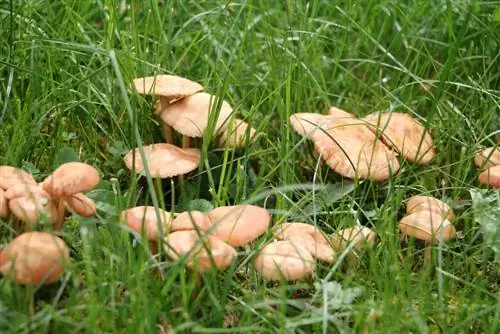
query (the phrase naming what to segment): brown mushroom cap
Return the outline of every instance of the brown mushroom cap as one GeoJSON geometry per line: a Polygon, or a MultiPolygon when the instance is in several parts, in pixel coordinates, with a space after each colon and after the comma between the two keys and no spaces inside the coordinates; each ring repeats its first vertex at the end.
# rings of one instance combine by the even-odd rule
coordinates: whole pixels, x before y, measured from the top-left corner
{"type": "MultiPolygon", "coordinates": [[[[219,98],[210,94],[202,92],[186,97],[181,100],[166,106],[163,110],[160,116],[163,122],[171,126],[177,131],[182,134],[191,137],[202,137],[208,125],[211,113],[215,112],[215,107],[219,98]]],[[[231,115],[233,110],[229,103],[223,100],[217,119],[215,127],[215,132],[223,131],[227,126],[226,122],[231,115]]]]}
{"type": "Polygon", "coordinates": [[[6,190],[15,185],[20,184],[25,184],[36,185],[36,181],[32,175],[20,169],[13,167],[5,165],[0,165],[0,188],[6,190]]]}
{"type": "Polygon", "coordinates": [[[152,76],[137,78],[133,80],[133,85],[139,94],[160,96],[164,98],[168,101],[172,101],[192,95],[204,89],[202,85],[185,78],[173,75],[158,75],[156,76],[152,76]]]}
{"type": "Polygon", "coordinates": [[[429,211],[422,211],[413,213],[402,218],[399,223],[399,230],[405,235],[426,241],[435,241],[440,239],[446,241],[455,237],[456,231],[454,227],[447,219],[443,218],[440,214],[429,211]]]}
{"type": "Polygon", "coordinates": [[[451,223],[455,218],[454,213],[448,205],[444,202],[436,198],[430,196],[416,195],[407,200],[406,207],[407,214],[411,214],[416,212],[425,211],[430,211],[439,214],[444,218],[447,218],[451,223]]]}
{"type": "Polygon", "coordinates": [[[2,189],[4,188],[0,188],[0,218],[4,218],[9,216],[10,214],[10,212],[8,204],[8,200],[5,195],[5,191],[2,189]]]}
{"type": "Polygon", "coordinates": [[[0,253],[0,270],[5,276],[10,278],[21,284],[29,285],[48,284],[58,280],[63,272],[65,266],[70,260],[69,249],[63,240],[48,233],[42,232],[28,232],[20,235],[9,243],[0,253]]]}
{"type": "Polygon", "coordinates": [[[290,281],[298,280],[311,275],[316,270],[316,264],[310,252],[304,247],[289,240],[276,241],[266,245],[259,252],[254,261],[254,267],[265,279],[277,280],[283,279],[290,281]]]}
{"type": "Polygon", "coordinates": [[[51,222],[55,222],[58,216],[57,206],[55,204],[47,193],[42,191],[42,192],[33,193],[27,196],[17,197],[9,201],[9,208],[13,215],[22,221],[31,224],[36,224],[42,215],[45,215],[49,217],[51,222]]]}
{"type": "Polygon", "coordinates": [[[220,145],[224,146],[227,142],[228,147],[240,148],[246,146],[249,142],[253,142],[256,135],[256,130],[248,125],[249,124],[240,119],[236,119],[230,123],[220,136],[220,145]],[[248,137],[248,143],[247,140],[247,135],[248,137]]]}
{"type": "Polygon", "coordinates": [[[435,156],[435,151],[433,145],[431,136],[422,124],[408,114],[392,112],[376,113],[367,116],[363,119],[372,126],[367,127],[376,134],[379,130],[382,134],[382,139],[386,145],[394,149],[410,161],[422,164],[428,164],[435,156]]]}
{"type": "Polygon", "coordinates": [[[77,162],[69,162],[59,166],[58,168],[41,183],[42,188],[53,197],[59,198],[91,190],[99,184],[100,180],[99,173],[97,169],[85,163],[77,162]]]}
{"type": "Polygon", "coordinates": [[[258,206],[250,205],[237,205],[233,206],[224,206],[213,209],[207,214],[212,223],[209,232],[218,237],[227,243],[232,246],[240,246],[248,243],[254,240],[264,233],[269,226],[271,218],[267,210],[258,206]]]}
{"type": "MultiPolygon", "coordinates": [[[[193,148],[183,149],[171,144],[163,143],[159,143],[146,146],[144,146],[144,152],[147,159],[148,167],[150,173],[153,178],[167,178],[188,173],[192,171],[198,167],[200,160],[200,150],[193,148]]],[[[139,149],[133,149],[126,154],[123,158],[124,163],[128,169],[133,170],[134,157],[135,155],[135,171],[139,174],[145,176],[146,173],[139,149]]]]}
{"type": "Polygon", "coordinates": [[[491,167],[479,174],[478,179],[481,184],[487,185],[493,188],[500,188],[500,165],[496,165],[492,167],[491,167]]]}
{"type": "Polygon", "coordinates": [[[210,227],[212,223],[209,218],[205,213],[198,211],[186,211],[177,215],[172,222],[171,227],[171,232],[182,230],[196,230],[195,225],[199,229],[203,231],[207,231],[210,227]]]}
{"type": "Polygon", "coordinates": [[[76,194],[64,197],[64,201],[67,207],[68,207],[77,214],[83,217],[90,217],[95,215],[97,209],[94,201],[82,193],[76,193],[76,194]]]}
{"type": "Polygon", "coordinates": [[[220,270],[227,268],[236,256],[236,250],[215,236],[207,235],[201,236],[195,231],[179,231],[171,233],[164,239],[165,249],[170,258],[174,260],[179,260],[182,256],[187,256],[187,267],[193,269],[203,272],[211,270],[213,268],[220,270]],[[200,237],[204,239],[202,241],[200,237]]]}
{"type": "Polygon", "coordinates": [[[157,241],[160,236],[160,228],[163,229],[163,234],[167,235],[170,229],[171,221],[171,214],[167,211],[158,208],[161,219],[159,222],[156,213],[155,207],[151,206],[140,206],[124,210],[120,213],[120,221],[136,232],[140,234],[144,231],[146,237],[152,241],[157,241]]]}
{"type": "Polygon", "coordinates": [[[476,154],[475,159],[474,157],[474,162],[477,167],[482,167],[484,163],[484,168],[486,169],[492,167],[496,165],[500,165],[500,147],[489,147],[476,154]]]}

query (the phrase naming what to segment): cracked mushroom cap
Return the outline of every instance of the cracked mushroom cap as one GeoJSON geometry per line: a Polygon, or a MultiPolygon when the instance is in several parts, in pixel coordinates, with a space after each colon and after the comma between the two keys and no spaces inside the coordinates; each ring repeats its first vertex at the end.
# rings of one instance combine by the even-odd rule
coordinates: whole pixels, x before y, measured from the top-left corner
{"type": "MultiPolygon", "coordinates": [[[[163,143],[159,143],[146,146],[144,146],[144,152],[147,159],[148,170],[153,178],[166,178],[189,173],[198,167],[200,160],[200,150],[193,148],[183,149],[171,144],[163,143]]],[[[131,149],[123,158],[124,163],[129,170],[133,170],[134,156],[135,158],[135,171],[139,174],[145,176],[146,173],[139,149],[131,149]]]]}
{"type": "Polygon", "coordinates": [[[82,193],[76,193],[76,194],[64,197],[65,206],[70,209],[77,214],[83,217],[90,217],[95,215],[97,209],[94,201],[82,193]]]}
{"type": "MultiPolygon", "coordinates": [[[[162,121],[172,127],[181,134],[191,137],[202,137],[209,123],[209,120],[215,112],[215,108],[218,103],[219,98],[213,95],[202,92],[187,97],[174,103],[167,105],[160,114],[162,121]]],[[[230,104],[223,100],[216,122],[214,133],[225,130],[227,126],[227,121],[231,115],[233,110],[230,104]]]]}
{"type": "Polygon", "coordinates": [[[59,198],[72,195],[77,193],[91,190],[99,184],[100,178],[98,170],[90,165],[85,163],[77,162],[69,162],[59,166],[58,168],[41,183],[42,188],[53,197],[59,198]]]}
{"type": "Polygon", "coordinates": [[[359,251],[366,245],[373,245],[375,240],[376,234],[370,228],[363,226],[354,226],[347,228],[343,229],[333,235],[332,235],[331,239],[334,249],[340,252],[346,249],[352,241],[354,244],[353,248],[359,251]]]}
{"type": "Polygon", "coordinates": [[[269,226],[271,218],[269,213],[266,209],[252,205],[236,205],[232,206],[222,206],[209,211],[208,216],[212,224],[208,232],[218,237],[230,245],[235,247],[247,244],[253,241],[266,232],[269,226]]]}
{"type": "Polygon", "coordinates": [[[439,214],[444,218],[447,218],[451,223],[455,218],[454,214],[449,205],[442,201],[436,198],[430,196],[416,195],[409,198],[406,204],[406,208],[407,214],[411,214],[416,212],[425,211],[430,211],[439,214]]]}
{"type": "Polygon", "coordinates": [[[0,188],[0,218],[4,218],[9,216],[10,214],[10,212],[8,204],[8,200],[5,195],[5,191],[2,189],[4,188],[0,188]]]}
{"type": "Polygon", "coordinates": [[[500,165],[500,147],[489,147],[476,154],[475,159],[474,157],[474,162],[477,167],[483,167],[483,163],[485,169],[492,167],[496,165],[500,165]]]}
{"type": "Polygon", "coordinates": [[[171,229],[172,232],[182,230],[196,230],[196,226],[200,231],[207,231],[210,227],[212,223],[209,218],[204,212],[196,211],[184,211],[176,216],[172,222],[171,229]]]}
{"type": "Polygon", "coordinates": [[[0,251],[0,271],[4,275],[14,280],[19,284],[30,285],[49,284],[59,279],[64,270],[65,265],[70,262],[69,249],[63,240],[48,233],[42,232],[27,232],[20,235],[10,242],[4,249],[0,251]]]}
{"type": "Polygon", "coordinates": [[[435,241],[441,239],[445,241],[449,240],[455,237],[456,231],[454,227],[448,219],[443,218],[440,214],[428,211],[422,211],[413,213],[402,218],[399,222],[399,230],[405,235],[424,241],[435,241]]]}
{"type": "Polygon", "coordinates": [[[43,215],[49,217],[50,221],[54,223],[58,216],[58,212],[57,207],[48,193],[43,191],[31,193],[30,195],[18,197],[9,200],[9,208],[13,215],[23,222],[31,224],[36,224],[43,215]]]}
{"type": "Polygon", "coordinates": [[[13,167],[5,165],[0,165],[0,188],[6,190],[13,186],[18,184],[37,185],[36,181],[31,174],[28,173],[23,170],[13,167]]]}
{"type": "Polygon", "coordinates": [[[254,141],[256,134],[256,130],[247,123],[240,119],[236,119],[230,123],[220,136],[220,145],[223,146],[227,144],[230,147],[237,148],[241,148],[254,141]]]}
{"type": "Polygon", "coordinates": [[[500,188],[500,165],[496,165],[492,167],[491,167],[479,174],[478,179],[481,184],[487,185],[493,188],[500,188]]]}
{"type": "Polygon", "coordinates": [[[316,268],[315,260],[309,251],[304,247],[289,240],[282,240],[269,243],[260,250],[254,261],[254,269],[261,274],[264,278],[272,280],[278,281],[282,278],[288,281],[294,281],[312,275],[316,268]]]}
{"type": "Polygon", "coordinates": [[[368,128],[374,133],[381,132],[381,137],[385,144],[399,153],[410,161],[422,164],[428,164],[435,156],[435,152],[431,136],[421,123],[408,114],[392,112],[387,112],[383,113],[374,113],[365,117],[364,120],[369,124],[368,128]]]}
{"type": "Polygon", "coordinates": [[[133,80],[133,84],[138,93],[144,95],[152,95],[161,97],[164,100],[171,102],[194,94],[203,90],[203,86],[198,83],[182,77],[173,75],[158,75],[156,76],[152,76],[137,78],[133,80]]]}
{"type": "Polygon", "coordinates": [[[151,241],[157,241],[161,234],[161,229],[163,230],[163,234],[167,235],[169,232],[172,218],[170,212],[158,208],[161,217],[159,221],[156,212],[155,207],[151,206],[140,206],[124,210],[120,213],[120,222],[126,224],[131,229],[141,235],[144,230],[145,236],[151,241]]]}
{"type": "Polygon", "coordinates": [[[190,231],[177,231],[169,234],[164,240],[165,250],[169,257],[176,261],[185,256],[187,257],[187,267],[193,269],[203,272],[208,271],[214,268],[220,270],[227,268],[231,263],[237,254],[235,249],[218,238],[210,235],[199,235],[197,231],[192,230],[190,231]]]}

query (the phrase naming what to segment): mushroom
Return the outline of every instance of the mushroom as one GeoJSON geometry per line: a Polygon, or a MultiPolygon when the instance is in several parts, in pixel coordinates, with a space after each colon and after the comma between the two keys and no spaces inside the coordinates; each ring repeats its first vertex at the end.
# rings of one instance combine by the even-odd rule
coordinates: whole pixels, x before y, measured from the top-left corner
{"type": "Polygon", "coordinates": [[[235,247],[244,245],[254,240],[264,233],[268,229],[271,218],[267,210],[258,206],[250,205],[236,205],[232,206],[222,206],[209,211],[208,216],[212,224],[208,232],[218,237],[230,245],[235,247]]]}
{"type": "Polygon", "coordinates": [[[8,200],[5,195],[5,191],[1,188],[0,189],[0,218],[5,218],[9,216],[10,214],[10,212],[8,204],[8,200]]]}
{"type": "Polygon", "coordinates": [[[36,181],[32,175],[20,169],[13,167],[5,165],[0,165],[0,187],[4,190],[8,190],[9,188],[18,184],[27,184],[36,185],[36,181]]]}
{"type": "Polygon", "coordinates": [[[475,159],[474,157],[474,162],[476,166],[482,168],[487,169],[496,165],[500,165],[500,147],[489,147],[476,154],[475,159]]]}
{"type": "Polygon", "coordinates": [[[196,231],[192,230],[190,231],[179,231],[173,232],[164,238],[164,244],[167,255],[175,261],[179,260],[182,257],[186,257],[186,266],[198,272],[203,272],[208,271],[214,268],[218,270],[222,270],[228,267],[236,256],[236,250],[232,247],[213,235],[201,235],[196,231]]]}
{"type": "Polygon", "coordinates": [[[90,217],[96,214],[97,208],[95,202],[84,194],[82,193],[78,193],[64,198],[65,205],[68,210],[71,210],[77,214],[83,217],[90,217]]]}
{"type": "MultiPolygon", "coordinates": [[[[158,75],[133,79],[133,85],[138,93],[144,95],[152,95],[160,98],[157,104],[155,113],[158,117],[165,107],[178,100],[194,94],[203,90],[203,86],[186,78],[172,75],[158,75]]],[[[167,143],[173,143],[173,136],[172,131],[169,125],[163,122],[163,127],[165,138],[167,143]]]]}
{"type": "Polygon", "coordinates": [[[440,214],[429,211],[420,211],[407,215],[400,220],[398,226],[402,234],[421,240],[425,241],[424,262],[426,263],[430,260],[431,254],[431,244],[437,241],[447,241],[455,237],[456,231],[450,221],[445,218],[440,214]]]}
{"type": "Polygon", "coordinates": [[[264,278],[277,281],[283,278],[288,281],[293,281],[301,279],[311,275],[315,272],[316,265],[312,255],[306,248],[289,240],[282,240],[269,243],[260,250],[254,261],[254,269],[261,274],[264,278]]]}
{"type": "MultiPolygon", "coordinates": [[[[40,216],[47,216],[52,224],[56,224],[59,220],[59,211],[57,205],[52,200],[49,194],[41,189],[34,192],[10,199],[9,202],[9,209],[16,218],[25,223],[25,230],[29,229],[33,225],[40,222],[40,216]]],[[[18,229],[16,225],[15,229],[18,229]]]]}
{"type": "Polygon", "coordinates": [[[428,164],[435,156],[435,151],[433,146],[432,139],[429,133],[422,124],[408,114],[393,112],[388,112],[384,113],[374,113],[365,117],[364,120],[369,124],[368,128],[375,133],[381,133],[381,138],[386,145],[395,150],[410,161],[422,164],[428,164]]]}
{"type": "Polygon", "coordinates": [[[202,231],[207,231],[212,224],[209,218],[205,213],[198,211],[185,211],[178,214],[172,222],[171,229],[172,232],[183,230],[194,230],[198,229],[202,231]]]}
{"type": "Polygon", "coordinates": [[[85,163],[77,162],[69,162],[61,165],[41,183],[41,187],[52,197],[56,204],[58,212],[58,219],[54,227],[55,230],[60,230],[64,222],[65,214],[65,207],[66,199],[75,194],[91,190],[99,184],[100,178],[98,170],[90,165],[85,163]]]}
{"type": "Polygon", "coordinates": [[[416,195],[407,200],[406,206],[406,210],[407,214],[411,214],[417,212],[426,211],[430,211],[441,215],[442,217],[448,219],[450,222],[454,222],[455,216],[451,208],[447,204],[440,200],[430,196],[416,195]]]}
{"type": "Polygon", "coordinates": [[[479,174],[478,179],[480,183],[486,185],[490,186],[494,188],[500,188],[500,165],[496,165],[492,167],[491,167],[479,174]]]}
{"type": "Polygon", "coordinates": [[[220,145],[227,145],[234,148],[239,148],[243,147],[247,145],[247,141],[252,142],[256,135],[256,130],[248,125],[249,124],[240,119],[236,119],[230,123],[220,136],[220,145]]]}
{"type": "Polygon", "coordinates": [[[343,229],[336,233],[331,236],[331,241],[334,249],[338,252],[342,252],[346,249],[352,245],[352,249],[348,253],[348,265],[353,266],[356,262],[359,254],[365,246],[372,246],[375,242],[376,235],[374,231],[367,227],[359,225],[343,229]]]}
{"type": "Polygon", "coordinates": [[[230,104],[226,101],[222,101],[220,110],[217,115],[214,115],[216,112],[215,108],[220,101],[219,97],[203,92],[186,97],[174,103],[165,106],[160,115],[163,122],[171,126],[177,131],[183,135],[183,149],[190,146],[189,137],[202,137],[212,117],[216,117],[214,134],[224,130],[227,126],[226,122],[231,115],[233,110],[230,104]]]}
{"type": "Polygon", "coordinates": [[[290,116],[290,123],[292,127],[298,134],[302,136],[307,136],[310,140],[314,139],[314,133],[320,128],[328,124],[330,117],[317,113],[297,113],[290,116]]]}
{"type": "Polygon", "coordinates": [[[10,242],[0,253],[0,272],[20,284],[27,285],[35,285],[52,283],[59,279],[64,270],[64,267],[70,262],[69,249],[63,240],[58,237],[45,232],[27,232],[20,235],[10,242]]]}

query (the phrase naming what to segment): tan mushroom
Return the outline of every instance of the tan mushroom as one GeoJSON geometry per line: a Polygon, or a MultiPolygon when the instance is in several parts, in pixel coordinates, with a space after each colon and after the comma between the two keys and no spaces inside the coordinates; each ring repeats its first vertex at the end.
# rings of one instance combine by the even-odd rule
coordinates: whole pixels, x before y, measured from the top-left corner
{"type": "Polygon", "coordinates": [[[233,148],[239,148],[244,147],[248,144],[254,141],[256,134],[256,130],[247,123],[239,119],[234,119],[225,129],[220,136],[220,145],[226,145],[233,148]]]}
{"type": "Polygon", "coordinates": [[[172,104],[167,105],[162,111],[160,116],[163,122],[171,126],[177,131],[183,135],[183,148],[189,147],[189,137],[203,137],[205,131],[211,118],[216,117],[214,134],[223,131],[227,126],[227,122],[233,110],[230,104],[226,101],[222,101],[220,111],[216,115],[216,107],[220,102],[220,98],[207,93],[202,92],[187,97],[172,104]]]}
{"type": "Polygon", "coordinates": [[[352,114],[342,109],[335,107],[334,108],[333,106],[328,109],[328,115],[333,116],[337,118],[353,118],[356,117],[352,114]]]}
{"type": "Polygon", "coordinates": [[[426,211],[430,211],[441,215],[442,217],[447,219],[451,222],[454,222],[455,216],[451,208],[447,204],[440,200],[431,196],[415,195],[408,199],[406,206],[406,210],[407,214],[411,214],[417,212],[426,211]]]}
{"type": "Polygon", "coordinates": [[[66,208],[83,217],[90,217],[95,215],[97,208],[95,202],[84,194],[82,193],[77,193],[70,196],[65,197],[64,200],[66,208]]]}
{"type": "Polygon", "coordinates": [[[456,230],[449,220],[443,218],[441,214],[428,211],[420,211],[407,215],[401,219],[398,225],[401,232],[404,235],[425,241],[425,245],[424,262],[429,262],[431,255],[431,244],[440,241],[447,241],[454,238],[456,234],[456,230]]]}
{"type": "Polygon", "coordinates": [[[232,206],[222,206],[209,211],[208,216],[213,225],[208,231],[230,245],[235,247],[247,244],[256,239],[268,229],[271,218],[267,210],[258,206],[250,205],[236,205],[232,206]]]}
{"type": "Polygon", "coordinates": [[[27,184],[36,185],[36,181],[32,175],[20,169],[13,167],[5,165],[0,165],[0,188],[6,190],[15,185],[20,184],[27,184]]]}
{"type": "Polygon", "coordinates": [[[37,184],[30,184],[20,183],[11,187],[5,191],[5,197],[9,200],[11,200],[18,197],[28,197],[32,195],[41,194],[45,195],[48,193],[47,192],[43,190],[41,186],[37,184]]]}
{"type": "Polygon", "coordinates": [[[315,272],[316,266],[314,258],[306,248],[289,240],[271,242],[263,247],[259,252],[254,261],[254,269],[261,274],[264,278],[272,280],[281,280],[282,278],[288,281],[295,281],[310,276],[315,272]]]}
{"type": "Polygon", "coordinates": [[[215,236],[207,235],[199,235],[197,231],[179,231],[170,233],[164,240],[164,244],[167,255],[175,261],[176,261],[186,256],[186,266],[199,272],[205,272],[213,269],[222,270],[228,267],[236,256],[236,250],[215,236]]]}
{"type": "Polygon", "coordinates": [[[5,192],[1,187],[0,189],[0,218],[5,218],[9,216],[10,214],[10,212],[8,204],[8,200],[6,196],[5,197],[5,192]]]}
{"type": "Polygon", "coordinates": [[[51,223],[56,224],[59,219],[59,212],[57,207],[51,199],[50,195],[42,190],[39,192],[35,192],[28,195],[14,198],[9,201],[9,208],[13,215],[18,219],[25,222],[25,228],[30,229],[32,225],[39,223],[42,216],[48,217],[51,223]]]}
{"type": "Polygon", "coordinates": [[[179,213],[172,222],[171,229],[172,232],[183,230],[194,230],[198,229],[202,231],[207,231],[212,224],[209,218],[205,213],[198,211],[184,211],[186,212],[179,213]]]}
{"type": "Polygon", "coordinates": [[[313,134],[324,126],[328,123],[328,118],[321,114],[317,113],[297,113],[290,116],[290,123],[292,127],[298,134],[302,136],[306,136],[310,139],[314,139],[313,134]]]}
{"type": "Polygon", "coordinates": [[[381,137],[385,144],[399,153],[410,161],[422,164],[428,164],[435,156],[435,151],[433,146],[432,139],[429,133],[422,124],[408,114],[393,112],[388,112],[384,113],[374,113],[365,117],[364,120],[369,124],[368,128],[375,133],[381,133],[381,137]]]}
{"type": "Polygon", "coordinates": [[[58,280],[63,272],[65,267],[70,262],[69,249],[63,240],[48,233],[42,232],[27,232],[20,235],[9,243],[0,253],[0,272],[20,284],[29,285],[49,284],[58,280]]]}
{"type": "Polygon", "coordinates": [[[481,184],[487,185],[493,188],[500,188],[500,165],[496,165],[491,167],[479,174],[478,179],[481,184]]]}
{"type": "Polygon", "coordinates": [[[487,169],[496,165],[500,165],[500,147],[489,147],[476,154],[475,159],[474,157],[474,162],[477,167],[482,167],[485,169],[487,169]]]}
{"type": "Polygon", "coordinates": [[[372,246],[375,242],[376,235],[374,231],[367,227],[358,225],[343,229],[336,233],[331,236],[331,242],[334,248],[338,253],[343,252],[352,245],[352,248],[347,255],[347,259],[349,266],[355,265],[358,259],[363,248],[368,246],[372,246]]]}

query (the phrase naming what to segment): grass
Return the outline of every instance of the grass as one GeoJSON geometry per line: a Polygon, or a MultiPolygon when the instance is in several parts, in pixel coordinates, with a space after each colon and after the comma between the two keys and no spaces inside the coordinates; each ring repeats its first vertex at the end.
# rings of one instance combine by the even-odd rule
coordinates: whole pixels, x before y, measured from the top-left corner
{"type": "MultiPolygon", "coordinates": [[[[103,177],[100,187],[90,193],[100,206],[97,219],[72,218],[61,233],[71,248],[73,263],[60,283],[27,291],[36,299],[36,313],[30,317],[24,288],[2,278],[0,282],[0,332],[68,333],[73,332],[115,333],[190,332],[308,333],[313,332],[401,332],[492,333],[500,331],[499,267],[490,249],[484,243],[471,206],[469,190],[478,187],[472,159],[477,149],[500,142],[500,47],[499,22],[494,20],[499,1],[361,1],[166,1],[20,1],[0,1],[0,162],[29,170],[40,181],[63,161],[78,159],[99,168],[103,177]],[[374,229],[379,237],[377,246],[362,258],[357,267],[349,270],[339,262],[332,266],[320,264],[314,278],[289,285],[263,282],[250,264],[257,249],[272,238],[266,234],[249,247],[239,249],[238,259],[229,270],[203,275],[201,289],[196,288],[195,279],[180,264],[162,259],[152,261],[143,245],[136,242],[117,223],[118,213],[125,208],[152,202],[147,182],[133,178],[122,163],[122,154],[141,143],[162,142],[161,128],[153,113],[152,99],[135,95],[127,86],[133,77],[171,72],[202,83],[208,92],[222,97],[262,134],[254,145],[236,152],[217,147],[207,134],[202,146],[202,166],[171,194],[170,182],[164,182],[165,199],[159,202],[172,211],[245,202],[263,205],[273,213],[273,225],[290,219],[318,224],[327,234],[359,222],[374,229]],[[410,113],[431,129],[439,156],[425,167],[401,161],[401,171],[386,183],[350,183],[313,158],[311,144],[292,132],[288,119],[292,113],[308,111],[325,112],[328,106],[337,106],[360,116],[376,111],[398,111],[410,113]],[[431,266],[423,266],[423,246],[411,241],[403,244],[395,226],[403,211],[402,200],[416,193],[432,194],[452,204],[457,214],[458,239],[435,249],[431,266]]],[[[0,246],[12,238],[9,220],[0,221],[0,246]]]]}

